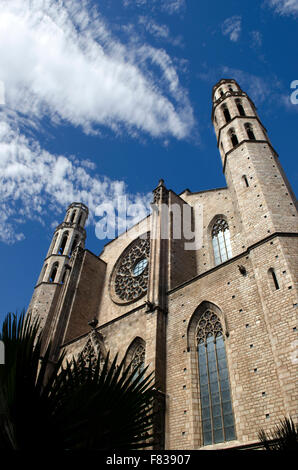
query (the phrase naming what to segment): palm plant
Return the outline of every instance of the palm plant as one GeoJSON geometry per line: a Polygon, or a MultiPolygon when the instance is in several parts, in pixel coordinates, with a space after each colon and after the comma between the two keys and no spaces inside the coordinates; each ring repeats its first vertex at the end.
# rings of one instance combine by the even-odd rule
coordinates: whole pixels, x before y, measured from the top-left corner
{"type": "Polygon", "coordinates": [[[274,430],[270,433],[266,434],[263,429],[259,431],[258,436],[260,441],[266,450],[284,450],[289,451],[294,450],[298,451],[298,427],[293,421],[291,417],[289,418],[285,417],[284,419],[280,420],[279,424],[275,426],[274,430]]]}
{"type": "Polygon", "coordinates": [[[19,317],[9,314],[4,321],[0,338],[5,344],[5,365],[0,365],[0,449],[62,449],[124,450],[143,448],[152,445],[153,439],[152,433],[153,405],[155,392],[152,375],[146,375],[146,368],[137,376],[130,366],[125,367],[124,360],[117,366],[117,355],[112,361],[108,355],[103,363],[98,359],[94,365],[90,360],[87,365],[79,358],[62,365],[65,358],[64,353],[55,364],[49,360],[50,345],[41,359],[41,338],[37,319],[33,321],[23,314],[19,317]]]}

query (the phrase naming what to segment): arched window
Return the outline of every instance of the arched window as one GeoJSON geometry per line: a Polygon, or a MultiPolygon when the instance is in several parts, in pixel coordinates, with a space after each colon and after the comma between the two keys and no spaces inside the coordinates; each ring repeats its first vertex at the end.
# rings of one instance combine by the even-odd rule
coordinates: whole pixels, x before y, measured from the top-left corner
{"type": "Polygon", "coordinates": [[[219,89],[219,92],[220,96],[223,96],[224,94],[223,90],[221,89],[219,89]]]}
{"type": "Polygon", "coordinates": [[[143,371],[145,364],[145,341],[142,339],[138,337],[133,341],[128,349],[126,356],[126,363],[127,367],[130,364],[135,373],[136,378],[143,371]]]}
{"type": "Polygon", "coordinates": [[[54,283],[56,278],[58,267],[58,263],[54,263],[54,265],[53,265],[49,279],[50,284],[51,283],[54,283]]]}
{"type": "Polygon", "coordinates": [[[77,211],[73,211],[70,221],[70,223],[73,223],[75,218],[76,212],[77,211]]]}
{"type": "Polygon", "coordinates": [[[227,222],[222,219],[218,219],[213,226],[212,231],[212,241],[214,253],[215,263],[216,265],[220,264],[228,259],[232,257],[232,253],[231,248],[229,227],[227,222]]]}
{"type": "Polygon", "coordinates": [[[243,175],[242,178],[243,182],[245,186],[245,187],[249,187],[249,183],[246,175],[243,175]]]}
{"type": "Polygon", "coordinates": [[[80,225],[82,219],[82,215],[81,213],[77,222],[78,225],[80,225]]]}
{"type": "Polygon", "coordinates": [[[245,116],[245,112],[241,101],[240,99],[236,99],[235,102],[237,106],[238,111],[240,115],[241,116],[245,116]]]}
{"type": "Polygon", "coordinates": [[[64,232],[61,243],[59,249],[58,253],[61,254],[63,254],[65,249],[66,244],[68,239],[68,236],[69,232],[67,231],[65,232],[64,232]]]}
{"type": "Polygon", "coordinates": [[[255,137],[253,130],[253,128],[251,124],[250,123],[246,123],[245,126],[246,131],[249,139],[252,140],[256,140],[255,137]]]}
{"type": "Polygon", "coordinates": [[[70,252],[70,257],[71,255],[73,252],[73,251],[76,247],[78,243],[79,239],[80,238],[76,235],[73,241],[70,252]]]}
{"type": "Polygon", "coordinates": [[[231,121],[231,118],[229,110],[226,104],[225,103],[222,105],[222,109],[226,122],[227,123],[231,121]]]}
{"type": "Polygon", "coordinates": [[[268,277],[270,285],[272,291],[279,290],[280,287],[279,286],[278,280],[274,269],[272,268],[271,267],[268,271],[268,277]]]}
{"type": "Polygon", "coordinates": [[[231,142],[234,148],[239,142],[238,141],[238,139],[234,128],[232,128],[229,130],[229,134],[231,141],[231,142]]]}
{"type": "Polygon", "coordinates": [[[61,283],[64,284],[66,279],[67,271],[67,269],[65,269],[62,277],[61,283]]]}
{"type": "Polygon", "coordinates": [[[236,438],[233,412],[232,407],[230,390],[229,377],[222,326],[218,316],[212,311],[208,309],[201,316],[199,320],[196,334],[198,357],[199,379],[203,440],[203,444],[206,445],[232,440],[236,438]]]}
{"type": "Polygon", "coordinates": [[[49,264],[46,264],[43,269],[42,272],[40,279],[40,282],[43,282],[44,280],[45,275],[48,265],[49,264]]]}
{"type": "Polygon", "coordinates": [[[229,85],[228,90],[232,92],[234,91],[231,85],[229,85]]]}

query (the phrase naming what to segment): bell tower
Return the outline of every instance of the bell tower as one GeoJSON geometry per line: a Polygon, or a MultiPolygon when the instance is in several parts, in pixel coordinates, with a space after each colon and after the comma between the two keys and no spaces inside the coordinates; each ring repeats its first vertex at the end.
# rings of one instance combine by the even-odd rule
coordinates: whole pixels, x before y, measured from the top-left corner
{"type": "Polygon", "coordinates": [[[70,268],[69,261],[74,248],[79,245],[83,248],[86,237],[86,233],[84,228],[88,215],[88,207],[81,203],[74,202],[68,208],[63,222],[57,226],[55,231],[33,294],[28,310],[34,316],[39,315],[41,330],[44,326],[47,318],[51,315],[55,308],[63,285],[67,277],[70,268]]]}
{"type": "Polygon", "coordinates": [[[243,91],[234,79],[221,79],[213,88],[212,99],[213,103],[212,118],[227,184],[235,202],[235,209],[240,215],[243,230],[248,246],[277,232],[294,232],[297,213],[295,208],[296,200],[279,161],[278,156],[269,139],[267,132],[258,115],[255,105],[248,95],[243,91]]]}

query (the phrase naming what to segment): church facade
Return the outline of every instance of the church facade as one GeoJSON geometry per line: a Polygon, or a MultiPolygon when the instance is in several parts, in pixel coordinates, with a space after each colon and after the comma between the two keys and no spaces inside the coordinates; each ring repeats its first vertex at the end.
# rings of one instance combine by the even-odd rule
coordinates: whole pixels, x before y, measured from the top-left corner
{"type": "Polygon", "coordinates": [[[83,203],[73,203],[68,207],[64,221],[56,228],[28,309],[34,315],[39,316],[46,346],[51,340],[53,361],[65,349],[67,359],[82,352],[106,355],[108,351],[137,365],[144,364],[154,371],[158,391],[157,406],[159,413],[155,425],[160,449],[216,449],[257,447],[259,429],[270,430],[285,416],[297,417],[297,342],[296,338],[298,245],[297,240],[297,207],[295,198],[264,127],[250,98],[233,79],[222,79],[212,89],[212,117],[227,187],[197,192],[185,191],[179,195],[168,189],[162,179],[153,191],[154,210],[149,216],[106,245],[99,256],[85,248],[85,225],[89,210],[83,203]],[[189,235],[198,232],[198,240],[192,240],[189,235]]]}

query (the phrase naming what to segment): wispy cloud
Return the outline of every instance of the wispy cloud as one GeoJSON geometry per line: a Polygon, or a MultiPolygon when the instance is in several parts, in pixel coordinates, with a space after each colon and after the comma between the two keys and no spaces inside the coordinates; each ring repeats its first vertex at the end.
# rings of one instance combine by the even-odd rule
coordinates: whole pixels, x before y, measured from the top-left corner
{"type": "Polygon", "coordinates": [[[275,10],[275,12],[281,15],[286,15],[284,16],[291,15],[298,16],[298,0],[267,0],[267,4],[275,10]]]}
{"type": "Polygon", "coordinates": [[[156,10],[160,10],[165,12],[171,15],[178,13],[184,10],[186,6],[186,0],[123,0],[123,5],[126,7],[142,7],[146,6],[148,8],[152,11],[156,10]]]}
{"type": "Polygon", "coordinates": [[[242,20],[241,16],[235,15],[225,20],[222,25],[222,34],[229,37],[230,41],[237,42],[240,36],[241,32],[241,26],[242,20]]]}
{"type": "Polygon", "coordinates": [[[261,47],[263,39],[262,38],[262,33],[260,31],[254,30],[255,31],[251,31],[250,36],[251,34],[252,43],[251,41],[251,46],[256,48],[257,47],[261,47]]]}
{"type": "Polygon", "coordinates": [[[106,126],[117,132],[124,130],[134,135],[139,132],[144,132],[156,137],[171,135],[181,140],[189,134],[194,122],[192,109],[186,93],[181,86],[174,66],[169,56],[159,49],[147,48],[142,45],[123,45],[111,35],[104,20],[96,10],[89,8],[88,1],[70,0],[66,2],[35,0],[3,0],[0,21],[0,68],[5,88],[7,106],[24,114],[32,119],[39,120],[46,115],[56,123],[65,121],[75,126],[80,126],[86,132],[97,132],[100,126],[106,126]]]}
{"type": "Polygon", "coordinates": [[[43,223],[43,217],[50,212],[61,212],[69,204],[74,201],[83,201],[89,208],[90,212],[89,223],[95,224],[94,214],[97,206],[103,204],[109,204],[116,205],[118,196],[126,196],[128,203],[142,203],[142,207],[148,208],[149,204],[148,195],[133,195],[128,193],[124,182],[119,180],[112,180],[106,177],[95,176],[90,173],[90,166],[93,171],[95,166],[87,160],[79,161],[75,158],[52,154],[42,149],[38,142],[28,138],[19,132],[18,128],[2,119],[0,123],[0,197],[1,201],[0,216],[0,241],[7,243],[13,243],[24,238],[24,234],[20,231],[23,223],[28,220],[36,220],[43,223]]]}
{"type": "Polygon", "coordinates": [[[138,22],[147,32],[158,40],[162,40],[175,46],[182,46],[183,41],[181,36],[174,37],[171,35],[169,27],[167,25],[158,23],[151,18],[147,16],[139,16],[138,22]]]}

